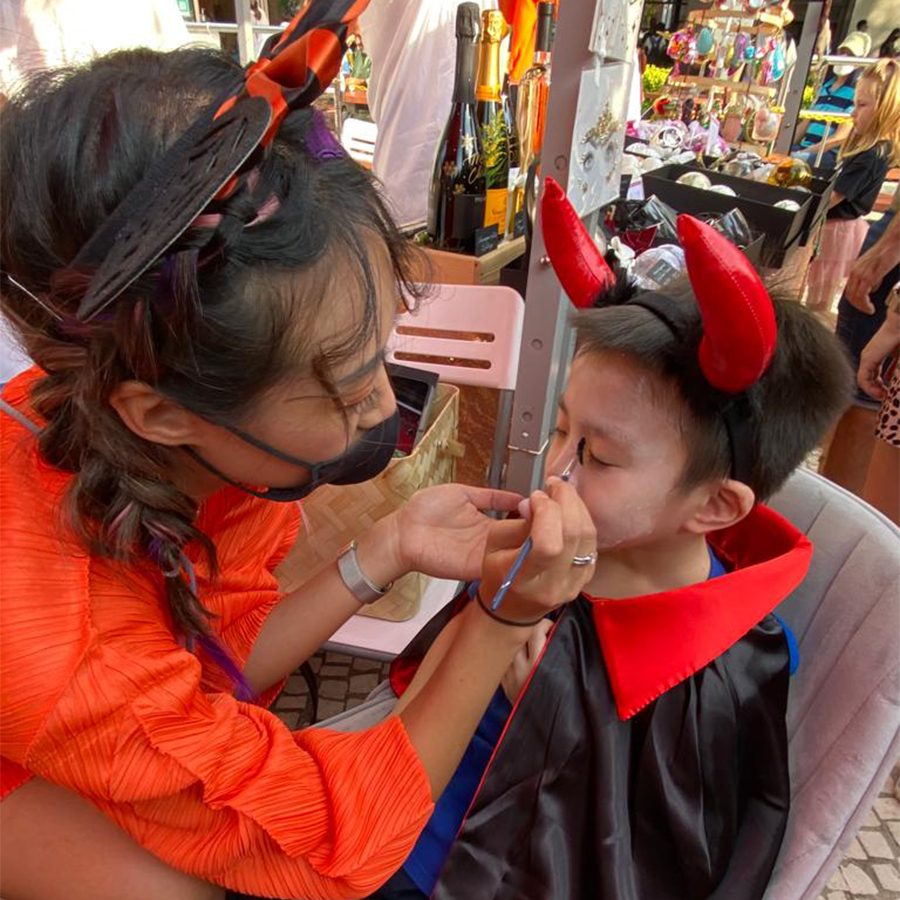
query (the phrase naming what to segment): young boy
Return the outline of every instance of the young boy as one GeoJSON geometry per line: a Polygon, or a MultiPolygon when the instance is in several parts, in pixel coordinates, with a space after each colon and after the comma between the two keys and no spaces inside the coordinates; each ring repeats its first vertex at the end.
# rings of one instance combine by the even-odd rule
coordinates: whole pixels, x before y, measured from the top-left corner
{"type": "MultiPolygon", "coordinates": [[[[790,798],[785,717],[791,656],[785,632],[772,610],[803,580],[812,553],[808,539],[760,502],[777,490],[848,402],[853,376],[834,338],[797,304],[773,302],[747,260],[711,228],[682,216],[678,223],[690,279],[661,293],[640,292],[608,271],[556,184],[549,184],[543,208],[544,233],[553,265],[573,302],[594,307],[578,314],[576,351],[547,465],[555,475],[577,454],[574,482],[596,525],[598,561],[587,592],[560,613],[534,667],[507,720],[499,693],[455,776],[406,865],[377,896],[531,900],[755,900],[764,894],[782,839],[790,798]]],[[[438,638],[408,690],[414,692],[441,650],[438,638]]],[[[422,653],[434,628],[405,653],[407,663],[422,653]]],[[[395,691],[404,688],[403,664],[394,669],[395,691]]]]}

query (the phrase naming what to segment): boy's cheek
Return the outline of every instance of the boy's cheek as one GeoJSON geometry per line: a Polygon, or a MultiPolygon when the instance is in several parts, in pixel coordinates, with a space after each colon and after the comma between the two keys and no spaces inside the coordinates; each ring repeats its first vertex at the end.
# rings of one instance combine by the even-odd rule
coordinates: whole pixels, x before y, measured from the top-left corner
{"type": "Polygon", "coordinates": [[[616,496],[606,496],[602,502],[599,497],[588,496],[580,491],[583,500],[588,509],[597,532],[597,550],[609,550],[626,544],[630,545],[640,543],[654,534],[659,516],[659,505],[654,499],[648,499],[643,502],[617,502],[616,496]]]}

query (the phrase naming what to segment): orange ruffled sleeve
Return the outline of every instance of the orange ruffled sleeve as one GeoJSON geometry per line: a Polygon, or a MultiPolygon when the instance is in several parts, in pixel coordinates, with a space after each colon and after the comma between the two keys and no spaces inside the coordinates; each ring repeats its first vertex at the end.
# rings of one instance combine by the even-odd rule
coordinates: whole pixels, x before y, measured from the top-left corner
{"type": "MultiPolygon", "coordinates": [[[[41,465],[27,431],[1,415],[2,463],[0,474],[0,691],[2,695],[0,754],[30,771],[87,797],[150,851],[180,870],[239,891],[284,898],[347,898],[368,895],[401,865],[433,809],[427,776],[399,718],[393,716],[373,729],[353,734],[314,729],[293,733],[263,707],[234,699],[229,689],[214,690],[223,677],[175,641],[157,572],[123,571],[110,561],[87,557],[67,535],[56,514],[68,477],[41,465]]],[[[270,570],[292,537],[283,514],[259,500],[246,507],[222,494],[222,509],[205,508],[206,524],[221,551],[222,578],[203,597],[217,615],[216,629],[238,662],[242,662],[268,610],[279,598],[270,570]]]]}

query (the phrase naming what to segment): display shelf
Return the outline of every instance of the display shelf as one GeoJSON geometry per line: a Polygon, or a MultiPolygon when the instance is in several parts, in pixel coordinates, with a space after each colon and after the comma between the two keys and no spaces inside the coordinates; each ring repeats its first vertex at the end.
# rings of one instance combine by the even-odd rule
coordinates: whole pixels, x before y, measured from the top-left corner
{"type": "Polygon", "coordinates": [[[692,22],[721,18],[755,22],[775,28],[783,29],[787,23],[783,15],[764,12],[749,12],[729,10],[692,10],[687,19],[692,22]]]}
{"type": "Polygon", "coordinates": [[[717,88],[767,97],[775,97],[778,91],[773,87],[742,82],[736,82],[726,78],[719,78],[708,76],[680,75],[674,78],[670,78],[666,85],[674,87],[684,87],[717,88]]]}
{"type": "Polygon", "coordinates": [[[428,260],[430,268],[427,278],[423,272],[423,279],[445,284],[499,284],[500,270],[525,254],[526,242],[523,236],[515,239],[501,241],[497,248],[479,257],[465,254],[448,252],[429,247],[422,248],[428,260]]]}

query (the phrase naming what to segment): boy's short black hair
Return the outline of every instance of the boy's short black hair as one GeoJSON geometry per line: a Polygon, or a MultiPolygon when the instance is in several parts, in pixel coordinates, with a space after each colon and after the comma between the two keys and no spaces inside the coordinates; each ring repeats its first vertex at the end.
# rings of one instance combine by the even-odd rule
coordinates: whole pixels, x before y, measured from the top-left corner
{"type": "MultiPolygon", "coordinates": [[[[759,500],[765,500],[773,494],[816,445],[839,414],[849,405],[854,379],[848,360],[836,337],[798,302],[773,297],[778,333],[775,355],[765,375],[746,392],[752,408],[752,473],[747,482],[759,500]]],[[[687,278],[664,289],[670,317],[680,333],[679,337],[658,317],[645,308],[623,301],[641,296],[622,276],[606,305],[576,314],[577,354],[622,354],[672,386],[684,402],[680,423],[689,457],[680,485],[685,490],[711,479],[729,477],[732,456],[721,412],[729,397],[708,384],[700,370],[697,353],[702,333],[700,314],[687,278]]]]}

